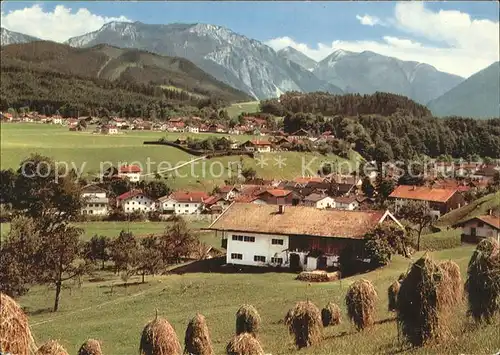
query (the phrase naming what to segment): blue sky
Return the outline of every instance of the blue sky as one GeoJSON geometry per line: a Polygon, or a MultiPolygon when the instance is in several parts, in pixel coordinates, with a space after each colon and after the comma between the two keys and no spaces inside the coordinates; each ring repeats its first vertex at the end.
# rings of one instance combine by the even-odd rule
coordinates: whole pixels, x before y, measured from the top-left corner
{"type": "MultiPolygon", "coordinates": [[[[483,33],[493,29],[498,43],[498,25],[499,9],[497,1],[468,1],[411,3],[350,1],[346,2],[321,2],[317,1],[297,2],[219,2],[215,1],[199,2],[116,2],[23,2],[3,1],[2,6],[2,27],[47,39],[59,41],[97,29],[105,22],[118,18],[153,24],[202,22],[224,26],[238,33],[264,42],[278,50],[286,44],[299,49],[315,59],[320,60],[339,45],[349,50],[368,49],[399,57],[405,57],[405,50],[417,50],[419,45],[425,47],[427,52],[414,60],[430,62],[440,69],[466,76],[473,71],[459,68],[467,63],[465,49],[471,55],[478,50],[476,44],[468,44],[474,40],[481,40],[481,36],[487,36],[490,42],[494,40],[493,36],[483,33]],[[442,56],[438,59],[432,48],[459,50],[453,54],[462,56],[461,62],[448,69],[444,68],[447,59],[442,56]],[[433,26],[437,36],[426,30],[424,26],[433,26]],[[391,51],[391,47],[398,47],[399,51],[391,51]],[[63,5],[66,12],[57,10],[63,5]],[[365,21],[360,20],[366,15],[365,21]],[[467,46],[472,48],[457,48],[467,46]],[[418,28],[420,21],[422,28],[418,28]],[[435,58],[430,58],[431,53],[435,58]]],[[[487,63],[496,60],[490,52],[489,57],[475,62],[474,70],[487,63]]]]}

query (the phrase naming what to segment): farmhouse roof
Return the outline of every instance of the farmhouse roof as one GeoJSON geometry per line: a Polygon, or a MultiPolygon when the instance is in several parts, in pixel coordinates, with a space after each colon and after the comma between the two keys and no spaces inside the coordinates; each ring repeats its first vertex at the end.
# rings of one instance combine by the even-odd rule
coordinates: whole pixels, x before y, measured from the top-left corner
{"type": "Polygon", "coordinates": [[[334,198],[335,202],[345,204],[350,204],[356,201],[356,202],[358,201],[358,197],[356,195],[353,195],[349,196],[342,196],[336,197],[334,198]]]}
{"type": "Polygon", "coordinates": [[[500,217],[496,215],[479,215],[481,216],[477,216],[469,218],[456,224],[455,226],[461,226],[467,223],[476,219],[481,221],[493,227],[498,230],[500,230],[500,217]]]}
{"type": "Polygon", "coordinates": [[[248,145],[248,144],[256,146],[269,146],[272,144],[268,141],[262,140],[250,140],[246,142],[242,145],[248,145]]]}
{"type": "Polygon", "coordinates": [[[428,201],[445,203],[447,201],[458,191],[454,188],[434,188],[432,187],[420,186],[400,185],[391,193],[389,197],[396,198],[428,201]]]}
{"type": "Polygon", "coordinates": [[[357,211],[323,210],[314,207],[296,206],[287,206],[281,214],[275,205],[243,203],[233,203],[221,216],[212,223],[208,229],[269,234],[278,234],[346,238],[362,239],[366,233],[389,216],[396,221],[388,211],[357,211]]]}
{"type": "Polygon", "coordinates": [[[202,191],[177,191],[171,194],[171,198],[179,202],[203,202],[209,198],[210,196],[206,193],[202,191]]]}
{"type": "Polygon", "coordinates": [[[147,196],[141,191],[143,190],[133,190],[126,192],[121,195],[120,194],[117,198],[117,200],[121,200],[120,201],[132,198],[136,196],[142,195],[147,196]]]}
{"type": "Polygon", "coordinates": [[[124,165],[119,168],[119,172],[122,173],[139,173],[142,171],[140,167],[136,165],[124,165]]]}
{"type": "Polygon", "coordinates": [[[325,194],[311,193],[310,195],[306,196],[304,200],[310,202],[317,202],[323,200],[323,199],[328,197],[329,196],[325,194]]]}
{"type": "Polygon", "coordinates": [[[98,186],[97,184],[87,184],[89,185],[84,186],[81,191],[83,193],[98,193],[107,192],[107,190],[98,186]]]}
{"type": "Polygon", "coordinates": [[[263,194],[267,193],[275,197],[284,197],[289,195],[292,191],[288,190],[280,189],[269,189],[260,193],[259,196],[263,194]]]}

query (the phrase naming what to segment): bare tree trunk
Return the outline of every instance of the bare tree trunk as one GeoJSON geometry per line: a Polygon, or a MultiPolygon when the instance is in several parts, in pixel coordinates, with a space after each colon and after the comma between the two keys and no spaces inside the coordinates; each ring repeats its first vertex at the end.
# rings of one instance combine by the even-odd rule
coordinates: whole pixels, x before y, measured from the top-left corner
{"type": "Polygon", "coordinates": [[[417,251],[420,251],[420,244],[422,229],[424,228],[420,227],[418,232],[417,245],[417,251]]]}
{"type": "Polygon", "coordinates": [[[57,311],[59,306],[60,295],[62,283],[60,280],[56,282],[56,292],[54,306],[53,311],[55,312],[57,311]]]}
{"type": "Polygon", "coordinates": [[[142,283],[145,283],[145,273],[143,270],[142,275],[142,283]]]}

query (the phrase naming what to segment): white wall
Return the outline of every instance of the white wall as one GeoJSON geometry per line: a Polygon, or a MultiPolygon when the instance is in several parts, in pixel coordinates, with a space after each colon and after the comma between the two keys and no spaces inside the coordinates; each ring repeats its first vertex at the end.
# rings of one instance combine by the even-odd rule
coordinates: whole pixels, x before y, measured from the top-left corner
{"type": "Polygon", "coordinates": [[[472,235],[471,230],[472,228],[476,228],[476,236],[485,238],[492,237],[497,239],[500,238],[500,231],[495,230],[494,228],[486,224],[483,225],[483,227],[478,227],[478,225],[477,221],[469,222],[469,223],[463,227],[463,233],[467,235],[472,235]]]}
{"type": "Polygon", "coordinates": [[[148,212],[156,210],[156,206],[154,201],[147,197],[143,195],[138,195],[121,202],[124,213],[131,213],[135,211],[148,212]]]}
{"type": "Polygon", "coordinates": [[[176,201],[175,206],[175,214],[193,214],[198,213],[201,211],[202,203],[200,202],[182,202],[176,201]]]}
{"type": "Polygon", "coordinates": [[[265,266],[271,263],[271,258],[275,257],[275,254],[284,260],[282,266],[288,265],[287,253],[284,251],[288,249],[289,240],[288,236],[276,235],[267,235],[248,233],[226,232],[227,242],[227,247],[226,262],[229,264],[233,264],[259,266],[265,266]],[[255,242],[236,241],[232,240],[233,233],[235,235],[251,236],[255,238],[255,242]],[[254,255],[265,256],[266,258],[266,262],[254,262],[254,255]],[[272,245],[272,239],[283,239],[283,245],[272,245]],[[232,253],[242,254],[242,260],[230,258],[232,253]]]}
{"type": "Polygon", "coordinates": [[[109,210],[107,204],[86,203],[82,206],[81,212],[82,214],[89,215],[94,215],[103,216],[108,215],[109,210]]]}
{"type": "Polygon", "coordinates": [[[93,197],[100,198],[106,198],[106,192],[99,192],[85,193],[85,192],[81,194],[82,199],[83,198],[93,197]]]}
{"type": "Polygon", "coordinates": [[[329,197],[326,197],[321,200],[317,202],[315,207],[319,209],[324,209],[329,207],[331,208],[335,208],[336,206],[336,204],[333,198],[329,197]]]}
{"type": "Polygon", "coordinates": [[[126,177],[132,182],[136,182],[140,181],[140,173],[119,173],[118,176],[122,177],[126,177]]]}
{"type": "MultiPolygon", "coordinates": [[[[410,199],[403,199],[397,198],[395,201],[395,211],[398,212],[400,208],[408,202],[412,200],[410,199]]],[[[440,218],[441,214],[442,213],[438,210],[435,210],[431,209],[430,215],[435,219],[436,219],[440,218]]],[[[421,200],[428,205],[429,205],[429,202],[427,201],[421,200]]]]}

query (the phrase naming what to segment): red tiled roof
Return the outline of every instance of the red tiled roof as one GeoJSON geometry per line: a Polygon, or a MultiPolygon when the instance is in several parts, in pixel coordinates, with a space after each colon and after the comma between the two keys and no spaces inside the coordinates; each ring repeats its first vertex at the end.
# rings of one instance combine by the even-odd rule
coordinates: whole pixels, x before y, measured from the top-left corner
{"type": "Polygon", "coordinates": [[[172,193],[171,197],[175,200],[181,202],[203,202],[209,198],[210,196],[206,193],[202,191],[177,191],[173,193],[172,193]]]}
{"type": "Polygon", "coordinates": [[[461,226],[465,224],[470,221],[477,219],[497,229],[498,230],[500,230],[500,217],[496,215],[480,215],[482,216],[477,216],[469,218],[456,224],[455,226],[461,226]]]}
{"type": "Polygon", "coordinates": [[[457,192],[457,188],[436,188],[421,186],[400,185],[391,193],[389,197],[396,198],[430,201],[435,202],[441,202],[443,203],[447,201],[457,192]]]}
{"type": "Polygon", "coordinates": [[[233,203],[209,228],[215,230],[222,230],[272,234],[300,235],[341,238],[363,239],[366,233],[376,226],[384,215],[386,211],[357,211],[323,210],[312,207],[298,206],[286,206],[283,213],[279,213],[275,205],[244,203],[233,203]]]}
{"type": "Polygon", "coordinates": [[[221,196],[213,195],[215,196],[211,196],[203,202],[207,205],[211,205],[216,203],[222,199],[222,197],[221,196]]]}
{"type": "Polygon", "coordinates": [[[230,185],[225,185],[220,188],[220,192],[224,193],[228,193],[232,191],[235,187],[230,185]]]}
{"type": "Polygon", "coordinates": [[[122,173],[139,173],[142,171],[140,167],[136,165],[124,165],[119,168],[119,172],[122,173]]]}
{"type": "Polygon", "coordinates": [[[139,195],[143,195],[143,192],[140,190],[132,190],[127,192],[117,197],[117,200],[125,200],[131,198],[132,198],[139,195]]]}
{"type": "Polygon", "coordinates": [[[290,194],[293,191],[281,189],[269,189],[260,193],[259,195],[261,195],[265,193],[269,193],[271,195],[275,197],[284,197],[290,194]]]}
{"type": "Polygon", "coordinates": [[[258,199],[256,196],[248,195],[242,195],[235,198],[235,200],[236,202],[247,203],[254,201],[258,199]]]}
{"type": "Polygon", "coordinates": [[[249,143],[253,145],[260,146],[269,146],[272,144],[268,141],[262,140],[251,140],[246,142],[247,143],[249,143]]]}
{"type": "Polygon", "coordinates": [[[298,177],[293,180],[293,181],[300,184],[306,184],[310,182],[318,182],[320,183],[324,181],[324,178],[320,177],[298,177]]]}

